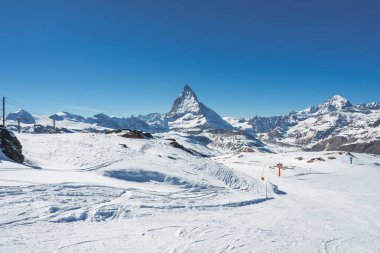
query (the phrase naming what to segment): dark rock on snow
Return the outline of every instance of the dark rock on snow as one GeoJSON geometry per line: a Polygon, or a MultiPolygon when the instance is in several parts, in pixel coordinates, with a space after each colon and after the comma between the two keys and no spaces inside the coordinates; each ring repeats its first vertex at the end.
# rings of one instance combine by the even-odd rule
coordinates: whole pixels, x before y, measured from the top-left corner
{"type": "Polygon", "coordinates": [[[147,132],[143,132],[138,130],[124,129],[118,129],[114,130],[111,130],[106,132],[106,134],[110,134],[114,133],[119,134],[117,133],[122,133],[121,137],[127,138],[138,139],[142,139],[146,138],[149,139],[153,138],[153,135],[151,133],[147,132]]]}
{"type": "Polygon", "coordinates": [[[22,146],[21,144],[14,134],[4,127],[0,125],[0,148],[4,155],[13,160],[17,162],[22,163],[24,162],[24,157],[22,154],[22,146]]]}
{"type": "Polygon", "coordinates": [[[41,134],[47,134],[64,133],[72,133],[74,132],[66,128],[55,128],[51,126],[45,126],[36,124],[36,125],[33,126],[33,130],[32,133],[41,134]]]}
{"type": "Polygon", "coordinates": [[[180,144],[176,141],[174,140],[169,143],[172,147],[180,149],[186,152],[195,156],[202,157],[208,157],[207,155],[203,154],[192,149],[187,148],[180,144]]]}

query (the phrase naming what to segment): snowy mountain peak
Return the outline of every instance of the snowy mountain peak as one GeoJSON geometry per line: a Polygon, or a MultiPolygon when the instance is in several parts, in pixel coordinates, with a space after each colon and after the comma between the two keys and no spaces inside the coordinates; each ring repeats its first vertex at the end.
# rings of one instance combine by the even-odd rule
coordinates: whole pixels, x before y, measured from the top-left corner
{"type": "Polygon", "coordinates": [[[175,100],[171,110],[169,113],[169,117],[178,116],[185,115],[183,114],[190,113],[199,114],[200,112],[200,104],[197,97],[195,93],[190,87],[189,85],[185,85],[185,86],[182,92],[179,97],[175,100]]]}
{"type": "Polygon", "coordinates": [[[343,108],[352,106],[352,104],[345,98],[339,95],[336,95],[326,101],[323,105],[326,105],[332,107],[336,109],[341,109],[343,108]]]}
{"type": "Polygon", "coordinates": [[[326,101],[322,104],[314,108],[318,113],[323,114],[332,112],[344,109],[348,107],[351,107],[352,105],[348,100],[339,95],[335,95],[326,101]]]}
{"type": "Polygon", "coordinates": [[[107,119],[111,118],[107,115],[103,113],[99,113],[95,115],[94,114],[93,118],[100,119],[107,119]]]}
{"type": "Polygon", "coordinates": [[[73,121],[79,121],[77,122],[85,121],[85,118],[79,115],[76,115],[68,112],[62,111],[49,116],[49,118],[54,119],[58,121],[68,120],[73,121]]]}
{"type": "Polygon", "coordinates": [[[19,110],[15,112],[16,114],[19,113],[28,113],[28,112],[22,109],[19,110]]]}
{"type": "Polygon", "coordinates": [[[334,96],[329,99],[332,100],[348,100],[346,99],[340,95],[334,95],[334,96]]]}
{"type": "Polygon", "coordinates": [[[184,91],[191,92],[195,95],[195,93],[194,92],[188,84],[187,83],[184,87],[184,90],[182,91],[186,92],[184,91]]]}
{"type": "Polygon", "coordinates": [[[57,115],[63,117],[69,116],[74,114],[72,114],[64,111],[60,111],[62,112],[58,112],[54,115],[57,115]]]}
{"type": "Polygon", "coordinates": [[[302,115],[311,113],[312,114],[324,114],[341,110],[353,106],[347,99],[339,95],[334,95],[334,96],[330,98],[321,104],[317,106],[313,106],[305,110],[298,113],[302,115]]]}
{"type": "Polygon", "coordinates": [[[9,120],[16,121],[20,120],[21,123],[29,124],[33,124],[35,123],[35,119],[34,118],[30,113],[26,111],[21,109],[16,112],[12,113],[10,113],[6,116],[6,120],[9,120]]]}
{"type": "Polygon", "coordinates": [[[36,122],[33,116],[28,112],[24,110],[18,110],[17,112],[13,112],[8,114],[6,118],[6,120],[11,120],[16,121],[20,120],[21,123],[29,124],[33,124],[36,122]]]}
{"type": "Polygon", "coordinates": [[[225,121],[215,112],[200,102],[199,102],[195,92],[191,89],[189,85],[185,85],[185,86],[179,97],[175,100],[171,110],[166,116],[166,118],[169,123],[169,127],[173,129],[182,129],[191,130],[207,128],[222,129],[230,129],[233,127],[225,121]]]}

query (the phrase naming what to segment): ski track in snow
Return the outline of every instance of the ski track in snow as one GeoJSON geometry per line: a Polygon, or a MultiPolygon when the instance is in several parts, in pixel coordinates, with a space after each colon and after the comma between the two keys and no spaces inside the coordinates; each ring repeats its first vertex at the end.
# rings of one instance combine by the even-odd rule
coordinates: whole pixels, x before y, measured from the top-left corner
{"type": "MultiPolygon", "coordinates": [[[[212,158],[200,158],[170,146],[164,136],[151,140],[140,140],[126,139],[113,135],[78,133],[74,134],[40,135],[18,134],[30,167],[4,161],[0,163],[0,252],[380,252],[380,195],[378,191],[378,183],[380,179],[379,156],[355,154],[358,158],[357,164],[349,165],[345,154],[320,152],[314,153],[294,152],[274,154],[264,153],[249,153],[222,155],[212,158]],[[284,162],[283,176],[279,178],[274,164],[284,162]],[[312,158],[333,156],[337,159],[306,163],[312,158]],[[263,176],[268,182],[269,197],[265,198],[265,182],[257,180],[263,176]],[[276,186],[287,194],[275,194],[276,186]],[[295,157],[303,157],[302,162],[295,157]],[[118,144],[126,144],[127,148],[118,144]]],[[[205,148],[197,144],[181,139],[187,147],[205,152],[205,148]]]]}

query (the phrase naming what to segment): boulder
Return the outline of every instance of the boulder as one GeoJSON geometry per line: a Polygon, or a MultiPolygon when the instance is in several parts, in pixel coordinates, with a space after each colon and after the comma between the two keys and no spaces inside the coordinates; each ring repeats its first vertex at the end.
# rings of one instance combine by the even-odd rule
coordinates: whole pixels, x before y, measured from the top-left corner
{"type": "Polygon", "coordinates": [[[22,154],[22,145],[13,133],[4,127],[0,125],[0,148],[3,154],[12,160],[19,163],[23,163],[24,161],[24,157],[22,154]]]}

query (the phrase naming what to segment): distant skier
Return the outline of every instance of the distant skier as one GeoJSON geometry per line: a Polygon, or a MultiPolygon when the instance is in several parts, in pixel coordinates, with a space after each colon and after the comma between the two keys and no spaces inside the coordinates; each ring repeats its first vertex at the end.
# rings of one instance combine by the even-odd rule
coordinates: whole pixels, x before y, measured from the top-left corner
{"type": "Polygon", "coordinates": [[[351,165],[353,161],[353,157],[351,155],[349,158],[350,162],[351,165]]]}

